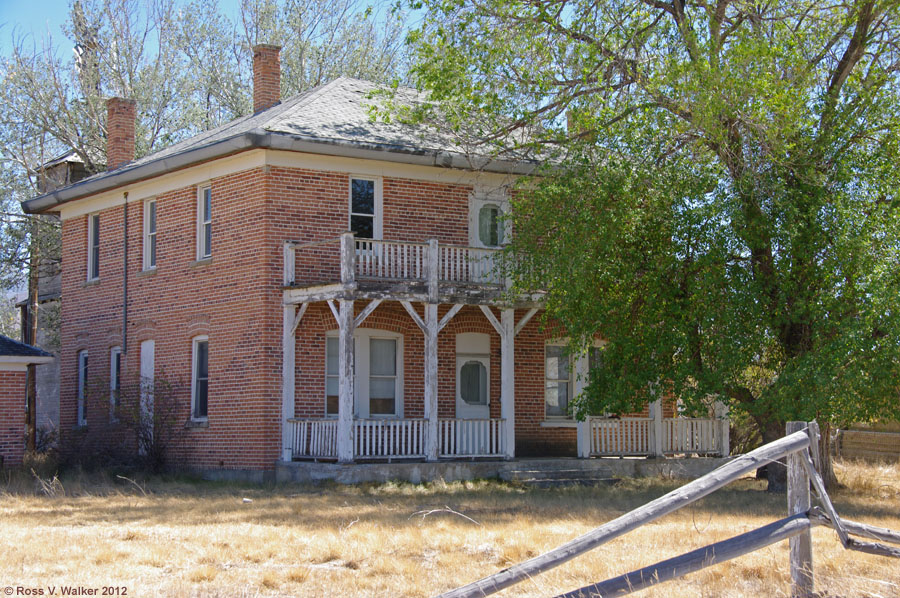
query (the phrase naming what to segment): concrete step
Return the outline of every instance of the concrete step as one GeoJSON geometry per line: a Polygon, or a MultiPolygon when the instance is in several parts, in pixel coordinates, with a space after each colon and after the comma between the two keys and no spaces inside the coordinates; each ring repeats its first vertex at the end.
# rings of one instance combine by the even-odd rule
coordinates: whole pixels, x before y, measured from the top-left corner
{"type": "Polygon", "coordinates": [[[592,486],[617,483],[617,479],[613,477],[612,471],[605,469],[559,469],[548,468],[544,469],[519,469],[506,471],[499,474],[502,480],[520,483],[531,487],[548,488],[577,485],[592,486]]]}
{"type": "Polygon", "coordinates": [[[620,480],[611,478],[605,479],[547,479],[517,480],[517,483],[534,488],[554,488],[580,486],[590,487],[606,485],[614,485],[620,480]]]}

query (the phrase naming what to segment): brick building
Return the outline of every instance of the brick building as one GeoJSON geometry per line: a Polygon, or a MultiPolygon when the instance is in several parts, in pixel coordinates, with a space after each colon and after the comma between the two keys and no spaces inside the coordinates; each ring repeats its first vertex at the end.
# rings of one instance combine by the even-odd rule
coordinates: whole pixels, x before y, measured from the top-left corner
{"type": "MultiPolygon", "coordinates": [[[[86,399],[90,378],[105,377],[113,400],[117,380],[127,375],[184,382],[178,410],[186,431],[177,451],[184,464],[201,469],[271,471],[277,464],[304,459],[338,460],[511,458],[529,455],[599,455],[605,452],[661,453],[674,450],[661,408],[630,420],[573,421],[566,404],[579,392],[592,355],[566,356],[560,334],[540,324],[541,296],[509,299],[493,264],[506,232],[502,218],[513,182],[536,165],[518,160],[473,158],[453,136],[418,125],[372,121],[369,110],[375,85],[346,77],[281,101],[277,46],[254,48],[254,114],[134,161],[134,104],[120,99],[109,100],[109,171],[25,202],[27,212],[58,212],[63,223],[61,432],[104,433],[116,425],[108,409],[86,399]]],[[[698,423],[696,452],[721,452],[721,422],[698,423]]],[[[401,100],[416,102],[416,92],[400,89],[401,100]]]]}
{"type": "Polygon", "coordinates": [[[53,356],[45,351],[0,335],[0,467],[21,466],[25,449],[26,420],[25,415],[25,408],[27,369],[29,365],[47,364],[53,361],[53,356]]]}

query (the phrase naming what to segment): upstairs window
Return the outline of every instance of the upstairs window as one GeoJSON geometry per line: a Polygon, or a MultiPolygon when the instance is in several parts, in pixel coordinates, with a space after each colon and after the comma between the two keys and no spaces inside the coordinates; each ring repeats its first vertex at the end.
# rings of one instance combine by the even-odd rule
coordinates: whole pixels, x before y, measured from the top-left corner
{"type": "Polygon", "coordinates": [[[493,203],[485,203],[480,207],[478,215],[478,235],[481,245],[488,247],[498,247],[503,243],[504,237],[502,214],[501,207],[493,203]]]}
{"type": "Polygon", "coordinates": [[[212,218],[211,199],[212,201],[211,187],[207,186],[199,188],[198,199],[198,222],[197,245],[198,249],[197,260],[211,257],[212,218]]]}
{"type": "Polygon", "coordinates": [[[87,280],[94,280],[99,278],[99,257],[100,239],[99,235],[100,219],[99,214],[91,214],[88,218],[88,251],[87,280]]]}
{"type": "Polygon", "coordinates": [[[192,419],[197,420],[206,420],[208,416],[208,360],[209,354],[208,341],[208,337],[196,337],[193,341],[193,365],[192,388],[192,419]]]}
{"type": "Polygon", "coordinates": [[[380,180],[363,178],[351,178],[350,191],[350,230],[355,233],[356,239],[381,239],[381,189],[380,180]]]}
{"type": "Polygon", "coordinates": [[[157,253],[157,205],[156,200],[147,200],[144,205],[144,223],[143,246],[143,269],[148,270],[156,267],[157,253]]]}

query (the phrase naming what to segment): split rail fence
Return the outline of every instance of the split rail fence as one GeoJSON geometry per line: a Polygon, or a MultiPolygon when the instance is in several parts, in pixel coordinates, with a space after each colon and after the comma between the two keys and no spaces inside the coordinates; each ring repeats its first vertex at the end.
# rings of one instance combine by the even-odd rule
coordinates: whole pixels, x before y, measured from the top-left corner
{"type": "Polygon", "coordinates": [[[900,544],[900,533],[843,519],[836,512],[812,457],[818,454],[819,433],[817,423],[789,422],[785,437],[732,460],[714,471],[552,550],[480,580],[441,594],[438,598],[479,598],[493,594],[562,564],[613,539],[686,506],[763,466],[787,457],[788,475],[788,516],[765,526],[634,571],[561,594],[555,598],[594,598],[626,595],[738,557],[787,539],[790,543],[790,568],[793,598],[810,598],[814,596],[812,559],[811,528],[819,524],[833,528],[845,549],[900,558],[900,550],[882,543],[900,544]],[[810,485],[815,491],[822,506],[812,507],[810,485]],[[851,535],[872,539],[878,542],[854,540],[851,535]]]}

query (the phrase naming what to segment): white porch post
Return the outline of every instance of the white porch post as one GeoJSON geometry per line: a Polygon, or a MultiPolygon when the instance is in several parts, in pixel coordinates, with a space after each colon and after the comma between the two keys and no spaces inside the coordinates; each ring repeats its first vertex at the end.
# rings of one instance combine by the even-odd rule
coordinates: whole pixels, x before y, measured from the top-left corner
{"type": "Polygon", "coordinates": [[[663,414],[662,399],[657,399],[650,403],[651,420],[650,448],[650,452],[655,456],[660,457],[664,457],[664,435],[663,414]]]}
{"type": "Polygon", "coordinates": [[[294,417],[295,411],[294,393],[295,389],[295,349],[296,345],[294,324],[297,308],[295,304],[283,305],[283,351],[282,374],[282,460],[288,462],[293,459],[293,442],[290,425],[287,420],[294,417]]]}
{"type": "Polygon", "coordinates": [[[501,347],[501,416],[504,422],[505,457],[512,460],[515,456],[515,371],[514,367],[515,357],[515,318],[514,309],[504,309],[501,313],[500,325],[501,347]]]}
{"type": "Polygon", "coordinates": [[[424,303],[425,315],[424,343],[425,361],[424,384],[425,389],[424,404],[424,415],[426,419],[425,442],[425,453],[427,461],[437,461],[439,449],[438,398],[438,375],[437,371],[438,349],[438,305],[434,303],[424,303]]]}
{"type": "Polygon", "coordinates": [[[337,445],[338,459],[339,463],[349,463],[353,461],[354,454],[353,445],[354,372],[353,363],[354,300],[340,299],[339,318],[339,391],[337,445]]]}
{"type": "MultiPolygon", "coordinates": [[[[584,420],[576,422],[577,440],[577,455],[581,458],[586,458],[590,457],[590,416],[586,416],[584,420]]],[[[589,370],[589,354],[587,353],[578,356],[575,363],[575,374],[574,393],[576,397],[584,391],[587,386],[589,370]]]]}
{"type": "Polygon", "coordinates": [[[718,449],[722,457],[727,457],[730,453],[730,431],[729,410],[727,404],[722,401],[716,401],[714,404],[714,412],[717,422],[720,427],[719,432],[719,444],[718,449]]]}

